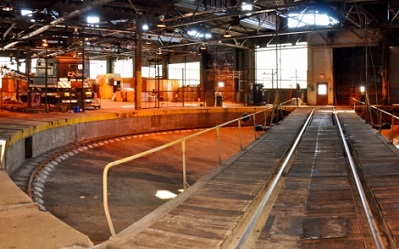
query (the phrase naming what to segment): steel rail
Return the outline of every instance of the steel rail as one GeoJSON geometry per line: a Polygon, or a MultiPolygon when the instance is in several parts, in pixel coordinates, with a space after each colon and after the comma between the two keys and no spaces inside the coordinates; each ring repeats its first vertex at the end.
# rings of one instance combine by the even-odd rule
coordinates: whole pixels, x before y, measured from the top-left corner
{"type": "Polygon", "coordinates": [[[279,170],[270,185],[261,202],[257,208],[254,214],[251,218],[248,225],[238,241],[235,248],[240,248],[244,246],[252,231],[265,206],[269,200],[281,177],[297,147],[307,127],[311,121],[314,113],[315,108],[313,108],[306,121],[302,127],[288,153],[285,157],[283,162],[279,170]]]}
{"type": "MultiPolygon", "coordinates": [[[[116,235],[109,209],[108,200],[108,173],[111,168],[130,161],[143,157],[162,150],[177,144],[181,144],[182,152],[183,189],[187,189],[188,185],[186,178],[186,141],[190,139],[211,131],[216,130],[217,137],[218,159],[220,164],[222,163],[221,159],[220,130],[221,127],[237,122],[240,130],[241,128],[241,121],[248,118],[253,117],[255,127],[255,119],[256,115],[264,113],[267,115],[267,111],[273,111],[274,107],[268,107],[263,110],[249,114],[245,115],[241,117],[207,129],[174,141],[168,143],[146,151],[111,162],[106,165],[103,171],[103,202],[104,210],[108,226],[112,236],[116,235]]],[[[238,136],[239,136],[240,146],[241,150],[243,147],[241,141],[241,131],[239,131],[238,136]]],[[[291,100],[280,103],[280,104],[276,106],[281,107],[290,102],[291,100]]],[[[257,138],[256,131],[254,131],[255,140],[257,138]]]]}
{"type": "Polygon", "coordinates": [[[358,174],[356,168],[353,158],[344,134],[341,124],[340,124],[337,112],[336,112],[334,108],[334,115],[345,150],[350,166],[353,177],[355,181],[356,189],[360,197],[367,220],[369,225],[370,231],[372,234],[374,242],[377,248],[380,249],[386,248],[383,245],[382,239],[378,231],[377,225],[374,218],[365,193],[358,174]]]}

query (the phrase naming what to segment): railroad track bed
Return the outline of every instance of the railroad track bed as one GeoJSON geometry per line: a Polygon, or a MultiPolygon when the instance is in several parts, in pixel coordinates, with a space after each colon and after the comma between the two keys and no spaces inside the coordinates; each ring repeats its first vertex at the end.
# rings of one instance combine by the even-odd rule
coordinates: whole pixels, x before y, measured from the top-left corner
{"type": "Polygon", "coordinates": [[[323,109],[316,112],[312,121],[309,125],[296,151],[289,172],[284,180],[284,184],[270,213],[265,225],[260,232],[258,239],[250,248],[364,248],[365,239],[362,230],[367,231],[367,227],[362,227],[362,222],[357,210],[356,190],[352,186],[351,177],[348,173],[348,169],[345,154],[342,148],[338,130],[331,117],[332,109],[328,110],[323,109]]]}
{"type": "Polygon", "coordinates": [[[337,124],[337,119],[331,119],[332,110],[318,109],[306,130],[288,166],[287,175],[282,177],[281,190],[276,190],[277,199],[269,209],[265,208],[262,212],[268,212],[266,221],[252,233],[252,238],[246,240],[246,244],[240,245],[239,248],[267,249],[273,248],[398,248],[398,214],[399,190],[397,186],[399,161],[398,150],[383,137],[352,112],[337,112],[340,126],[345,128],[341,135],[345,138],[348,151],[345,150],[337,124]],[[352,169],[356,169],[354,174],[352,169]]]}
{"type": "Polygon", "coordinates": [[[364,128],[364,121],[348,113],[343,112],[340,116],[343,124],[345,124],[347,136],[351,143],[357,159],[361,165],[360,171],[364,176],[364,184],[366,189],[369,193],[370,199],[373,203],[374,212],[380,213],[383,218],[381,226],[392,235],[391,248],[397,248],[399,245],[399,171],[399,150],[384,137],[371,128],[367,129],[364,128]]]}
{"type": "MultiPolygon", "coordinates": [[[[399,150],[352,112],[338,110],[338,119],[332,114],[336,111],[332,107],[319,108],[315,110],[311,108],[300,108],[291,114],[278,125],[274,126],[249,146],[208,175],[200,179],[187,190],[129,227],[107,241],[94,247],[98,248],[212,248],[251,248],[255,249],[280,248],[397,248],[399,236],[399,186],[399,150]],[[339,131],[337,127],[343,127],[345,131],[339,131]],[[350,172],[356,168],[356,173],[350,172]]],[[[43,155],[42,158],[32,160],[27,168],[14,179],[22,189],[27,188],[25,179],[33,170],[42,164],[59,160],[66,161],[74,154],[86,154],[90,146],[79,144],[43,155]]],[[[101,144],[113,143],[104,140],[101,144]]],[[[80,199],[87,197],[81,195],[80,199]]]]}
{"type": "Polygon", "coordinates": [[[182,202],[158,219],[154,218],[153,224],[133,226],[112,239],[103,247],[110,248],[155,248],[167,245],[168,248],[251,248],[255,249],[280,248],[397,248],[398,218],[397,212],[399,193],[397,185],[399,161],[397,149],[378,134],[354,113],[338,112],[339,124],[345,131],[339,132],[333,108],[318,108],[311,119],[304,120],[311,109],[300,109],[292,113],[280,125],[276,125],[255,143],[251,145],[244,154],[235,159],[220,172],[196,189],[182,202]],[[302,138],[295,138],[300,132],[304,132],[302,138]],[[308,122],[302,131],[300,126],[308,122]],[[356,168],[355,173],[350,172],[352,168],[356,168]],[[278,181],[275,176],[282,176],[278,181]],[[291,154],[290,158],[284,157],[291,154]],[[270,190],[274,184],[274,190],[270,190]]]}

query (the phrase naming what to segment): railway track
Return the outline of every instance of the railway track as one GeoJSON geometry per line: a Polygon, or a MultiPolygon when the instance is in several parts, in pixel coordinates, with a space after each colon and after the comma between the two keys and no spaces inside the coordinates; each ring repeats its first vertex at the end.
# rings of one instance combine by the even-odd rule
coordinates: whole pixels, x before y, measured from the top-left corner
{"type": "Polygon", "coordinates": [[[276,172],[258,202],[255,209],[240,230],[225,248],[249,248],[256,249],[281,248],[396,248],[392,234],[384,228],[384,218],[378,210],[373,198],[361,183],[366,181],[358,171],[361,166],[357,164],[358,160],[352,156],[355,152],[351,150],[337,114],[332,108],[319,108],[312,111],[292,145],[275,171],[276,172]]]}
{"type": "MultiPolygon", "coordinates": [[[[361,137],[365,137],[369,140],[375,139],[375,134],[369,137],[362,129],[364,123],[355,122],[351,116],[343,122],[331,106],[312,110],[304,108],[294,113],[280,125],[275,126],[263,136],[246,148],[244,152],[215,172],[196,183],[183,196],[177,196],[174,203],[166,206],[176,206],[171,210],[160,209],[150,214],[151,219],[142,219],[110,240],[98,245],[98,248],[215,248],[249,248],[254,249],[283,248],[397,248],[399,233],[395,212],[398,201],[394,198],[399,196],[399,188],[392,187],[399,176],[397,169],[399,154],[393,148],[385,149],[385,144],[381,145],[376,152],[389,159],[388,164],[378,163],[378,167],[370,166],[367,161],[374,163],[375,154],[371,150],[363,149],[361,137]],[[388,183],[385,187],[382,179],[388,175],[388,183]]],[[[88,150],[96,143],[111,143],[116,140],[107,140],[68,148],[53,154],[52,158],[41,161],[46,167],[76,153],[88,150]]],[[[43,170],[39,170],[31,182],[33,187],[40,186],[40,177],[43,170]]],[[[40,193],[33,191],[40,198],[40,193]]]]}
{"type": "MultiPolygon", "coordinates": [[[[210,177],[204,185],[195,190],[173,209],[168,211],[151,224],[147,221],[131,227],[105,244],[105,248],[113,249],[138,248],[142,249],[163,247],[170,248],[238,248],[242,249],[299,248],[397,248],[395,237],[395,226],[387,218],[366,179],[358,163],[363,154],[353,150],[353,138],[348,139],[345,131],[340,130],[341,122],[331,107],[317,108],[306,118],[311,109],[301,109],[291,114],[281,125],[275,126],[258,141],[249,146],[245,154],[237,158],[220,173],[210,177]]],[[[364,122],[357,128],[364,133],[364,122]]]]}

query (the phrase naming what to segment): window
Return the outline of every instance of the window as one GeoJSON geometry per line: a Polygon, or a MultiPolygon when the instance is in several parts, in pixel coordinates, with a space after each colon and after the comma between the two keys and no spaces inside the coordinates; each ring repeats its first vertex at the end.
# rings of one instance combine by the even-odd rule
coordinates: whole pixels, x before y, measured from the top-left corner
{"type": "Polygon", "coordinates": [[[312,13],[292,13],[288,15],[288,26],[291,28],[309,26],[327,26],[337,24],[338,22],[337,20],[331,17],[324,13],[320,13],[316,11],[312,13]]]}
{"type": "Polygon", "coordinates": [[[113,72],[117,74],[120,74],[122,78],[127,77],[125,78],[132,77],[133,77],[133,63],[132,59],[123,59],[119,60],[116,60],[114,63],[114,68],[113,72]]]}
{"type": "Polygon", "coordinates": [[[151,78],[162,77],[162,65],[152,65],[148,66],[142,67],[142,77],[143,77],[151,78]]]}
{"type": "Polygon", "coordinates": [[[106,68],[106,61],[104,60],[90,60],[90,78],[95,80],[98,75],[103,75],[107,73],[106,68]]]}
{"type": "Polygon", "coordinates": [[[307,87],[307,43],[299,43],[295,45],[287,44],[258,49],[256,52],[256,84],[263,84],[264,88],[273,89],[277,88],[294,89],[299,84],[301,89],[307,87]]]}
{"type": "Polygon", "coordinates": [[[182,81],[180,86],[198,86],[200,83],[200,63],[198,62],[191,62],[187,63],[181,63],[169,64],[168,72],[169,78],[170,79],[178,80],[182,81]]]}
{"type": "Polygon", "coordinates": [[[318,94],[321,95],[327,95],[327,84],[318,84],[318,94]]]}

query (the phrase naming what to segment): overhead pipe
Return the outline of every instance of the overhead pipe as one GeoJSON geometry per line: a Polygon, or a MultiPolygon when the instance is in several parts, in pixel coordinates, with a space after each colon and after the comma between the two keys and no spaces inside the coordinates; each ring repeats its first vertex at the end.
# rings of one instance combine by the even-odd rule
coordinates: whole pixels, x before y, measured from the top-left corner
{"type": "Polygon", "coordinates": [[[4,46],[3,49],[4,50],[11,48],[17,44],[26,39],[31,38],[44,32],[52,27],[53,27],[71,18],[84,13],[91,10],[100,5],[106,4],[115,1],[113,0],[96,0],[92,2],[91,2],[82,8],[74,11],[62,17],[57,19],[42,27],[28,34],[23,36],[17,41],[12,42],[4,46]]]}

